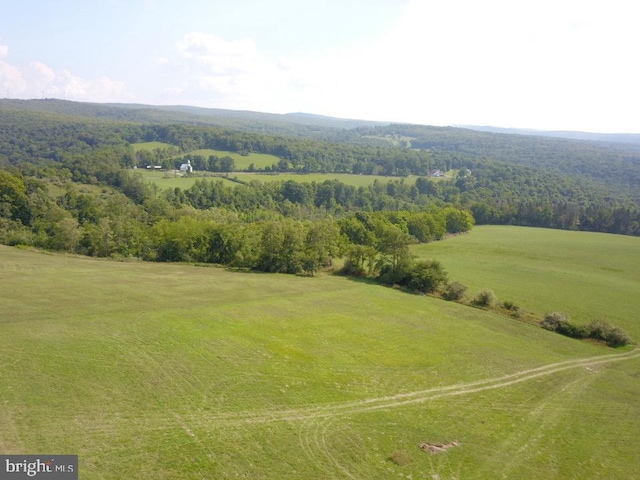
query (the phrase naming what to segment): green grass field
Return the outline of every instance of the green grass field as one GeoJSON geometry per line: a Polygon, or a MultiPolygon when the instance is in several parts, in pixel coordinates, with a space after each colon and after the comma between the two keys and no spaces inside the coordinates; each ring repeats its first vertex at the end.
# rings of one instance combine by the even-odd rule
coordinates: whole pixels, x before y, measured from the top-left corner
{"type": "MultiPolygon", "coordinates": [[[[242,155],[236,152],[208,149],[202,149],[189,152],[188,155],[200,155],[207,158],[212,155],[220,158],[228,156],[234,159],[235,165],[235,169],[240,170],[248,169],[251,164],[254,164],[255,168],[271,167],[273,164],[277,164],[280,160],[280,158],[269,154],[253,153],[248,153],[248,155],[242,155]]],[[[180,158],[185,155],[182,155],[175,158],[180,158]]]]}
{"type": "Polygon", "coordinates": [[[365,187],[373,184],[376,180],[385,184],[390,181],[403,181],[409,185],[415,184],[416,177],[412,176],[406,177],[393,177],[377,175],[360,175],[335,173],[325,174],[318,173],[304,174],[288,174],[286,173],[274,174],[231,173],[230,176],[237,175],[239,179],[249,182],[253,180],[264,182],[275,181],[287,181],[291,180],[302,183],[304,182],[309,183],[314,182],[321,183],[327,180],[337,180],[345,184],[358,187],[362,186],[365,187]]]}
{"type": "Polygon", "coordinates": [[[154,141],[150,142],[145,142],[135,143],[131,144],[131,145],[135,151],[152,151],[158,149],[175,148],[179,148],[174,145],[162,142],[154,141]]]}
{"type": "MultiPolygon", "coordinates": [[[[416,177],[390,177],[370,175],[332,174],[254,174],[239,172],[232,172],[227,175],[246,182],[256,181],[263,182],[285,181],[292,180],[298,182],[312,182],[321,183],[327,180],[337,180],[345,184],[358,187],[371,185],[377,180],[384,183],[401,180],[410,185],[415,183],[416,177]]],[[[194,176],[182,177],[178,174],[170,171],[156,170],[137,169],[136,172],[140,173],[145,179],[154,183],[162,188],[172,188],[179,187],[183,189],[189,188],[194,184],[196,180],[203,177],[199,176],[199,172],[196,172],[194,176]]],[[[230,185],[239,185],[238,183],[225,179],[222,173],[218,175],[204,178],[213,179],[222,179],[230,185]]]]}
{"type": "MultiPolygon", "coordinates": [[[[162,478],[334,479],[423,478],[431,479],[632,478],[640,476],[640,402],[640,357],[630,348],[618,350],[571,339],[502,316],[429,297],[411,295],[392,289],[336,276],[303,277],[238,272],[190,265],[108,261],[0,247],[0,375],[0,451],[10,453],[76,453],[80,460],[80,479],[162,478]],[[434,455],[418,448],[421,443],[458,443],[445,453],[434,455]]],[[[494,250],[497,236],[510,236],[516,251],[519,229],[494,232],[483,226],[466,235],[429,245],[453,257],[471,255],[472,264],[483,264],[469,250],[494,250]]],[[[560,271],[572,270],[578,251],[591,262],[589,234],[574,237],[574,256],[564,257],[538,243],[533,230],[520,235],[548,280],[551,262],[560,271]]],[[[619,270],[625,264],[623,247],[631,238],[608,236],[610,264],[619,270]]],[[[564,291],[562,309],[570,310],[576,292],[566,277],[554,290],[564,291]]],[[[561,244],[567,232],[540,232],[540,241],[561,244]]],[[[530,289],[514,278],[519,272],[512,268],[514,301],[530,289]]],[[[462,281],[463,267],[443,258],[443,263],[462,281]]],[[[586,295],[580,302],[596,308],[599,300],[586,295]]],[[[499,277],[487,273],[478,280],[482,285],[499,277]]],[[[624,326],[634,332],[637,319],[629,318],[624,326]]],[[[603,289],[615,272],[601,278],[603,289]]]]}
{"type": "MultiPolygon", "coordinates": [[[[207,179],[212,181],[221,180],[231,186],[238,185],[238,183],[228,180],[221,175],[220,176],[212,174],[209,176],[203,177],[197,173],[191,176],[183,176],[178,172],[163,170],[149,170],[140,168],[134,171],[139,174],[146,180],[155,184],[161,188],[168,188],[173,189],[178,187],[184,190],[192,187],[197,180],[207,179]]],[[[234,174],[230,174],[232,177],[234,174]]]]}
{"type": "Polygon", "coordinates": [[[448,271],[451,280],[457,280],[469,286],[469,293],[474,295],[482,288],[490,288],[499,299],[512,301],[523,308],[542,315],[554,311],[566,312],[579,323],[587,323],[597,317],[605,318],[627,330],[636,340],[640,340],[640,247],[640,238],[598,233],[564,231],[510,226],[477,226],[468,234],[451,238],[446,241],[415,246],[413,252],[420,257],[439,259],[448,271]]]}

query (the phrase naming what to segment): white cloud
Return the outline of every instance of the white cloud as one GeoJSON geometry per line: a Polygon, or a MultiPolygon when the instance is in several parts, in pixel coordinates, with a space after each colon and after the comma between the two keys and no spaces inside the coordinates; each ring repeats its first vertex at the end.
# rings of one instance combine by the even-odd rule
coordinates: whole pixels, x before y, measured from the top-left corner
{"type": "Polygon", "coordinates": [[[269,62],[258,49],[253,40],[247,39],[229,41],[212,34],[196,32],[187,35],[176,46],[177,58],[167,64],[168,75],[178,75],[177,84],[165,89],[166,95],[181,94],[179,101],[224,108],[260,110],[278,112],[288,111],[291,106],[287,104],[285,92],[288,88],[287,72],[277,65],[269,62]]]}
{"type": "MultiPolygon", "coordinates": [[[[184,35],[171,51],[163,51],[153,62],[154,73],[146,75],[135,100],[151,103],[177,103],[224,108],[278,112],[303,111],[346,117],[437,124],[487,124],[554,129],[619,130],[634,124],[633,112],[640,110],[640,96],[633,94],[640,83],[640,67],[636,66],[634,46],[640,44],[640,33],[628,0],[610,0],[606,6],[591,0],[541,0],[527,3],[504,0],[473,1],[469,0],[428,1],[414,0],[404,4],[403,14],[374,40],[345,44],[311,54],[264,50],[268,47],[250,38],[231,39],[210,33],[195,32],[184,35]]],[[[4,68],[17,84],[20,77],[38,97],[41,89],[79,100],[112,101],[125,95],[125,86],[108,78],[88,80],[53,69],[48,81],[45,65],[29,73],[4,64],[4,68]]]]}
{"type": "Polygon", "coordinates": [[[640,77],[640,69],[634,61],[634,46],[640,43],[640,31],[633,25],[635,16],[628,2],[612,0],[604,8],[600,2],[542,0],[531,4],[497,0],[478,2],[452,0],[445,2],[414,2],[408,6],[403,18],[373,47],[383,59],[390,59],[393,63],[378,74],[377,86],[389,85],[392,94],[381,101],[389,110],[411,121],[449,123],[482,123],[543,128],[566,128],[599,129],[607,122],[612,130],[633,123],[631,112],[640,108],[640,99],[634,93],[640,77]],[[390,103],[393,97],[397,101],[395,109],[390,103]]]}
{"type": "Polygon", "coordinates": [[[60,93],[66,98],[74,100],[82,100],[98,102],[104,102],[123,101],[129,98],[126,92],[125,85],[121,82],[116,81],[107,77],[102,77],[91,80],[87,80],[77,76],[67,70],[63,70],[60,75],[60,81],[55,85],[51,85],[59,97],[60,93]]]}
{"type": "Polygon", "coordinates": [[[53,69],[47,66],[41,62],[33,62],[29,65],[32,76],[31,74],[32,80],[42,85],[48,85],[54,82],[56,78],[56,75],[53,69]]]}
{"type": "Polygon", "coordinates": [[[33,61],[28,66],[23,68],[13,65],[4,59],[8,54],[8,47],[0,44],[0,85],[5,91],[7,95],[16,98],[41,98],[41,96],[60,98],[81,101],[107,102],[114,101],[125,101],[131,98],[127,92],[124,84],[108,77],[101,77],[93,79],[86,79],[76,75],[67,70],[58,71],[39,61],[33,61]]]}

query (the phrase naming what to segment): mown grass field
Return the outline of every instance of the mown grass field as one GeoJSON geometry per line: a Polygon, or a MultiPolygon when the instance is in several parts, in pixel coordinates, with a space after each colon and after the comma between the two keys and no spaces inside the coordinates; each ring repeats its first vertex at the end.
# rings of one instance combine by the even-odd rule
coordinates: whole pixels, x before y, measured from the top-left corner
{"type": "Polygon", "coordinates": [[[141,175],[146,180],[155,184],[161,188],[168,188],[173,189],[177,187],[183,189],[187,189],[193,186],[196,180],[202,180],[203,178],[212,181],[221,180],[231,186],[239,184],[231,181],[220,175],[220,176],[212,174],[205,177],[197,174],[188,176],[184,176],[179,172],[164,170],[149,170],[140,168],[135,170],[136,173],[141,175]]]}
{"type": "MultiPolygon", "coordinates": [[[[274,164],[278,164],[281,158],[268,154],[255,153],[251,152],[246,155],[242,155],[236,152],[208,149],[201,149],[188,152],[189,155],[200,155],[206,158],[213,155],[221,158],[227,156],[233,158],[235,165],[235,169],[240,170],[247,170],[252,163],[256,168],[270,167],[274,164]]],[[[175,158],[180,158],[185,155],[181,155],[175,158]]]]}
{"type": "Polygon", "coordinates": [[[390,181],[402,181],[410,185],[415,183],[416,177],[390,177],[371,175],[333,174],[255,174],[240,172],[232,172],[225,174],[210,174],[215,176],[201,177],[197,171],[193,176],[182,177],[179,173],[161,170],[136,169],[136,172],[141,174],[145,179],[163,188],[173,188],[178,187],[183,189],[190,188],[197,179],[206,178],[210,180],[216,180],[221,179],[231,185],[239,185],[239,183],[233,182],[225,178],[227,174],[231,178],[236,177],[240,180],[246,182],[257,181],[262,182],[287,181],[292,180],[301,183],[305,182],[309,183],[313,182],[321,183],[327,180],[337,180],[345,184],[359,187],[372,185],[376,180],[385,184],[390,181]]]}
{"type": "MultiPolygon", "coordinates": [[[[11,453],[78,453],[81,479],[162,478],[332,479],[423,478],[433,479],[632,478],[640,476],[640,402],[640,357],[630,349],[616,350],[591,343],[572,340],[499,315],[432,298],[406,294],[393,289],[333,276],[303,277],[232,272],[214,267],[108,261],[0,247],[0,376],[0,452],[11,453]],[[458,446],[436,456],[419,450],[421,442],[446,443],[457,441],[458,446]]],[[[450,245],[450,255],[463,238],[492,239],[480,229],[437,245],[450,245]]],[[[569,309],[573,288],[564,281],[555,288],[566,291],[564,309],[569,309]]],[[[560,269],[570,270],[572,259],[554,258],[560,269]]],[[[613,236],[610,256],[622,250],[613,236]]],[[[469,247],[463,244],[457,252],[462,256],[469,247]]],[[[544,240],[560,242],[547,232],[544,240]]]]}
{"type": "Polygon", "coordinates": [[[640,238],[587,232],[577,232],[510,226],[476,226],[470,233],[439,242],[415,246],[413,252],[420,257],[440,259],[452,280],[457,280],[469,286],[469,294],[474,295],[483,288],[490,288],[500,300],[510,300],[525,309],[542,315],[554,311],[562,311],[569,314],[578,323],[587,323],[597,317],[605,318],[627,330],[636,340],[640,340],[640,238]]]}
{"type": "Polygon", "coordinates": [[[255,180],[263,182],[274,181],[287,181],[291,180],[302,183],[310,183],[312,182],[321,183],[327,180],[337,180],[345,184],[358,187],[362,186],[365,187],[371,185],[376,181],[386,184],[391,181],[402,181],[409,185],[415,184],[416,176],[400,177],[393,177],[378,175],[362,175],[331,173],[289,174],[285,173],[275,174],[264,174],[236,173],[239,179],[246,181],[250,181],[255,180]]]}
{"type": "Polygon", "coordinates": [[[157,149],[178,148],[174,145],[167,143],[155,141],[150,142],[142,142],[130,144],[135,151],[153,151],[157,149]]]}

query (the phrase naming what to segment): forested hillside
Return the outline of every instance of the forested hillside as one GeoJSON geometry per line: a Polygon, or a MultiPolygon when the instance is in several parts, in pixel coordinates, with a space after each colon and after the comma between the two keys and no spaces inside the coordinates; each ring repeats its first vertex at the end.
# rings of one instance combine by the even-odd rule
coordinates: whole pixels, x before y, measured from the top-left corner
{"type": "MultiPolygon", "coordinates": [[[[288,116],[285,123],[266,114],[216,115],[222,126],[197,125],[189,112],[43,100],[35,101],[1,101],[0,106],[0,151],[3,242],[29,244],[97,255],[124,255],[150,259],[228,262],[269,270],[265,262],[260,263],[256,238],[265,236],[266,223],[289,218],[299,240],[295,262],[277,270],[304,271],[304,238],[310,238],[314,221],[336,224],[358,212],[376,213],[376,219],[402,235],[403,244],[440,238],[445,234],[467,230],[474,222],[527,225],[640,235],[640,154],[632,147],[580,141],[475,132],[463,129],[401,125],[343,127],[327,118],[306,118],[306,123],[294,123],[300,115],[288,116]],[[300,182],[246,182],[238,175],[235,186],[204,178],[189,189],[162,190],[144,181],[133,169],[158,165],[167,170],[178,168],[188,154],[202,177],[221,170],[221,158],[192,154],[200,149],[273,155],[277,162],[248,169],[258,173],[299,173],[300,182]],[[223,240],[232,252],[223,259],[211,250],[214,229],[232,222],[247,224],[263,222],[261,228],[247,227],[245,241],[241,247],[237,238],[223,240]],[[386,175],[390,181],[357,188],[337,181],[314,182],[303,175],[329,172],[359,175],[386,175]],[[195,238],[175,240],[180,246],[170,250],[149,240],[166,239],[173,221],[189,222],[183,218],[191,218],[199,227],[190,230],[195,238]],[[450,177],[437,181],[428,177],[434,169],[446,171],[450,177]],[[136,149],[136,143],[160,142],[158,149],[136,149]],[[406,176],[418,176],[413,182],[404,182],[406,176]],[[461,215],[462,227],[454,218],[461,215]],[[161,233],[158,224],[167,226],[161,233]]],[[[365,221],[375,238],[361,245],[376,248],[378,259],[386,255],[381,249],[384,228],[365,221]]],[[[334,255],[346,255],[349,243],[359,245],[340,228],[342,250],[334,255]]],[[[224,170],[229,173],[238,169],[227,161],[224,170]]],[[[330,263],[329,257],[320,255],[322,264],[330,263]]]]}
{"type": "MultiPolygon", "coordinates": [[[[454,155],[476,159],[476,163],[488,159],[540,169],[551,175],[564,175],[579,179],[590,179],[614,191],[622,190],[636,199],[640,198],[640,148],[637,144],[555,138],[543,136],[511,135],[503,133],[484,132],[450,127],[430,127],[411,125],[391,125],[389,126],[365,127],[357,129],[362,135],[385,138],[391,136],[406,138],[411,147],[437,152],[448,152],[454,155]]],[[[612,135],[611,138],[620,138],[612,135]]]]}

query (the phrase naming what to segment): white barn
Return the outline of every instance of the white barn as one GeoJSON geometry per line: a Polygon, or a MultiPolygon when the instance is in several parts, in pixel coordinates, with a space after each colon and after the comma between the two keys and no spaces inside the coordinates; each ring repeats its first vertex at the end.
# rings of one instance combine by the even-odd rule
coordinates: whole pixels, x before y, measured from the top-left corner
{"type": "Polygon", "coordinates": [[[187,160],[187,163],[185,163],[181,164],[180,169],[181,172],[189,173],[193,172],[193,168],[190,162],[190,160],[187,160]]]}

